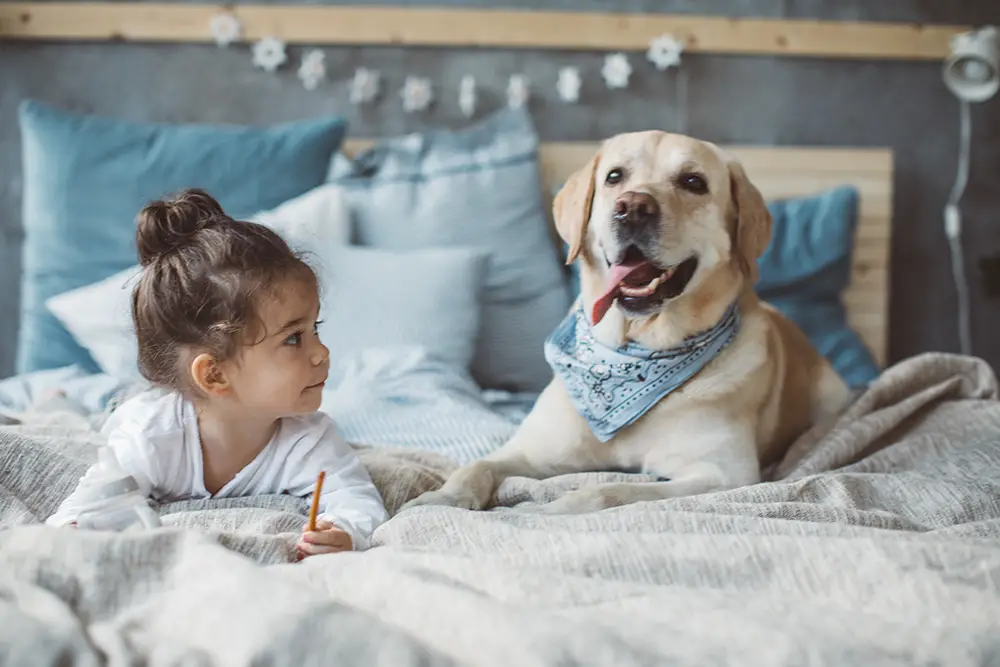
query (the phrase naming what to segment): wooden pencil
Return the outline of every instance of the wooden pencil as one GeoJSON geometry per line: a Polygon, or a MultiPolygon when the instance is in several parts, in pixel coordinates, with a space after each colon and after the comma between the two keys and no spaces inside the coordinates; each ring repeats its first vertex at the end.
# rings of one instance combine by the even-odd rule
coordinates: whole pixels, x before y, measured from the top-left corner
{"type": "Polygon", "coordinates": [[[325,477],[325,471],[320,471],[318,475],[313,495],[311,507],[309,516],[308,529],[311,532],[316,530],[316,522],[319,505],[319,501],[325,477]]]}

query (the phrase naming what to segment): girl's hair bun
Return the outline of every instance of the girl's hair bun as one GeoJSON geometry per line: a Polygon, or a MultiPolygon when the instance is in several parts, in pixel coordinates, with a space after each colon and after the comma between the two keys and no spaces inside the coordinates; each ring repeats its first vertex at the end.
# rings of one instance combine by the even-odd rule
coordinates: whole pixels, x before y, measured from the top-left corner
{"type": "Polygon", "coordinates": [[[171,199],[154,201],[143,208],[137,216],[137,226],[136,239],[140,263],[144,266],[193,242],[198,232],[216,220],[228,218],[219,203],[205,191],[200,189],[187,189],[171,199]]]}

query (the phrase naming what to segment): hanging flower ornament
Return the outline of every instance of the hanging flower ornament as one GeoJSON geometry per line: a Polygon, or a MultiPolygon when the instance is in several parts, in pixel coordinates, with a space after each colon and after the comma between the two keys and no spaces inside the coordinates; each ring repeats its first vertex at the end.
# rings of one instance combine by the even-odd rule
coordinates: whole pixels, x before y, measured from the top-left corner
{"type": "Polygon", "coordinates": [[[287,57],[284,42],[274,37],[267,36],[255,43],[252,48],[253,60],[254,65],[268,72],[274,72],[287,61],[287,57]]]}
{"type": "Polygon", "coordinates": [[[606,56],[604,62],[601,72],[606,84],[609,89],[627,88],[632,71],[632,67],[627,57],[624,53],[614,53],[606,56]]]}
{"type": "Polygon", "coordinates": [[[647,58],[659,71],[664,71],[672,67],[679,67],[681,63],[681,55],[684,49],[684,44],[679,40],[670,34],[664,34],[651,40],[647,54],[647,58]]]}
{"type": "Polygon", "coordinates": [[[430,79],[421,77],[408,76],[400,93],[403,101],[403,108],[405,112],[410,113],[427,110],[433,100],[433,91],[430,79]]]}
{"type": "Polygon", "coordinates": [[[525,75],[521,74],[514,74],[510,76],[507,89],[507,100],[509,108],[520,108],[526,105],[530,96],[530,86],[529,81],[525,75]]]}
{"type": "Polygon", "coordinates": [[[576,103],[579,99],[582,82],[579,70],[575,67],[564,67],[559,72],[556,86],[558,94],[561,100],[568,103],[576,103]]]}
{"type": "Polygon", "coordinates": [[[474,76],[470,75],[464,75],[460,81],[458,102],[460,110],[464,116],[470,118],[474,115],[477,103],[476,81],[474,76]]]}
{"type": "Polygon", "coordinates": [[[313,49],[305,54],[302,58],[298,72],[298,76],[306,90],[315,90],[321,82],[325,79],[326,74],[325,53],[318,49],[313,49]]]}
{"type": "Polygon", "coordinates": [[[356,105],[371,103],[378,95],[380,91],[381,77],[378,71],[363,67],[358,67],[350,84],[350,102],[356,105]]]}
{"type": "Polygon", "coordinates": [[[229,12],[224,12],[213,15],[209,22],[210,31],[214,41],[220,47],[226,47],[240,38],[242,33],[242,26],[238,18],[233,14],[229,12]]]}

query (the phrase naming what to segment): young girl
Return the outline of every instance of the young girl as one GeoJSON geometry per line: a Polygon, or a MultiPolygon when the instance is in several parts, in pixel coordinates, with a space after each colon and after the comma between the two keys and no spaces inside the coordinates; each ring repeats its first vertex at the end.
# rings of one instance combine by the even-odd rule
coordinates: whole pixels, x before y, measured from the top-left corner
{"type": "MultiPolygon", "coordinates": [[[[226,215],[216,201],[202,190],[187,190],[173,200],[152,202],[138,214],[137,245],[143,270],[133,294],[132,311],[138,343],[138,367],[155,388],[123,403],[107,421],[108,444],[124,470],[137,480],[141,492],[159,502],[283,493],[311,497],[319,471],[326,471],[316,532],[304,531],[297,545],[303,555],[366,549],[373,530],[388,517],[381,496],[349,444],[340,437],[333,419],[318,411],[329,366],[329,351],[317,337],[319,299],[316,275],[277,234],[262,225],[236,221],[226,215]]],[[[78,513],[77,496],[86,478],[47,523],[51,525],[72,524],[78,513]]]]}

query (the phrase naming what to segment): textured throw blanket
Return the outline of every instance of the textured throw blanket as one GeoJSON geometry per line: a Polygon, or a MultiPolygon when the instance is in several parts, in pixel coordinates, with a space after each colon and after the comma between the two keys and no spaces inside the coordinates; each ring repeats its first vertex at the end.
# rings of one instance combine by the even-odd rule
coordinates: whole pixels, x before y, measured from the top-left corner
{"type": "MultiPolygon", "coordinates": [[[[526,510],[581,484],[643,477],[611,474],[573,475],[542,481],[511,479],[498,491],[498,509],[486,513],[424,506],[395,516],[376,531],[374,549],[289,563],[291,541],[303,522],[304,506],[287,498],[173,504],[161,508],[169,527],[158,531],[107,534],[32,526],[54,509],[93,456],[94,435],[67,422],[0,429],[0,615],[0,663],[7,665],[519,665],[996,665],[1000,655],[1000,411],[996,379],[987,365],[970,358],[926,354],[888,370],[837,422],[806,434],[770,474],[774,481],[728,492],[635,505],[579,516],[538,515],[526,510]]],[[[416,451],[368,449],[363,454],[392,511],[422,490],[438,486],[452,464],[416,451]]]]}

